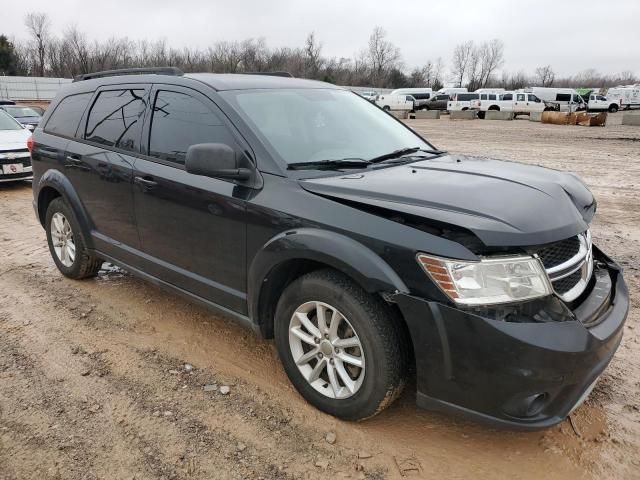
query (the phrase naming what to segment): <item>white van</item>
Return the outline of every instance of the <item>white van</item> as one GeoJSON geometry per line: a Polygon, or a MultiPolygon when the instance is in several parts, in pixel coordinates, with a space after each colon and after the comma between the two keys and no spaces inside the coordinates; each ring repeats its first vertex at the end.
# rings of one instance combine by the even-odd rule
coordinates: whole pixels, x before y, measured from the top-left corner
{"type": "Polygon", "coordinates": [[[635,86],[617,87],[607,89],[606,98],[610,101],[612,106],[615,105],[619,109],[635,107],[640,107],[640,85],[635,86]]]}
{"type": "Polygon", "coordinates": [[[523,90],[518,90],[514,92],[490,93],[480,93],[479,111],[483,113],[487,111],[503,111],[512,112],[516,115],[528,115],[533,112],[542,112],[548,107],[543,101],[534,94],[523,90]]]}
{"type": "Polygon", "coordinates": [[[447,110],[451,112],[452,111],[461,111],[473,109],[477,110],[479,108],[479,104],[480,94],[476,93],[460,92],[462,93],[455,93],[450,95],[450,99],[448,103],[447,110]]]}
{"type": "Polygon", "coordinates": [[[574,111],[586,110],[587,106],[583,98],[575,89],[567,88],[537,87],[524,89],[527,92],[531,92],[548,105],[548,109],[552,109],[560,111],[574,111]]]}
{"type": "Polygon", "coordinates": [[[414,98],[410,95],[401,95],[383,94],[376,97],[375,104],[387,111],[414,111],[414,98]]]}
{"type": "Polygon", "coordinates": [[[447,94],[451,97],[453,94],[460,93],[464,93],[468,92],[468,89],[464,87],[445,87],[440,89],[437,93],[442,94],[447,94]]]}
{"type": "Polygon", "coordinates": [[[403,88],[394,90],[389,94],[394,95],[410,95],[414,97],[415,101],[415,110],[418,110],[426,108],[426,102],[434,95],[432,88],[403,88]]]}

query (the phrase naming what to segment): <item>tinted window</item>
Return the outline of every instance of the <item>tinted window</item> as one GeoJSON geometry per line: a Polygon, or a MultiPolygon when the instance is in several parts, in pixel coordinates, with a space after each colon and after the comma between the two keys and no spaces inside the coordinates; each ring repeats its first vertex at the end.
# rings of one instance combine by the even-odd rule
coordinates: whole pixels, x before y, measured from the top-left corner
{"type": "Polygon", "coordinates": [[[219,93],[232,106],[260,139],[287,163],[347,158],[360,158],[369,159],[401,148],[412,147],[429,148],[426,143],[410,130],[370,103],[361,99],[347,91],[328,89],[267,89],[263,90],[230,90],[219,93]]]}
{"type": "Polygon", "coordinates": [[[75,136],[80,120],[93,94],[91,93],[85,93],[68,96],[59,103],[50,117],[44,129],[48,133],[58,134],[70,137],[75,136]]]}
{"type": "Polygon", "coordinates": [[[496,95],[494,94],[489,94],[488,97],[489,100],[496,100],[496,95]]]}
{"type": "Polygon", "coordinates": [[[417,93],[413,94],[413,97],[418,100],[425,100],[430,98],[430,94],[428,93],[417,93]]]}
{"type": "Polygon", "coordinates": [[[509,101],[513,100],[513,95],[511,94],[504,94],[502,98],[502,100],[509,100],[509,101]]]}
{"type": "Polygon", "coordinates": [[[447,95],[441,95],[437,97],[437,100],[441,100],[439,101],[445,100],[449,100],[449,96],[447,95]]]}
{"type": "Polygon", "coordinates": [[[486,94],[481,94],[480,97],[481,100],[486,100],[488,99],[488,95],[486,94]]]}
{"type": "Polygon", "coordinates": [[[154,104],[149,143],[149,154],[158,158],[183,165],[185,162],[186,152],[191,145],[202,143],[223,143],[233,147],[235,143],[232,136],[218,116],[214,114],[210,108],[199,100],[189,95],[177,92],[165,91],[158,91],[154,104]]]}
{"type": "Polygon", "coordinates": [[[571,100],[571,95],[569,94],[557,94],[556,97],[556,101],[565,101],[567,102],[571,100]]]}
{"type": "Polygon", "coordinates": [[[461,93],[457,95],[457,101],[467,101],[479,99],[479,95],[477,94],[461,93]]]}
{"type": "Polygon", "coordinates": [[[539,98],[532,94],[530,94],[528,95],[528,99],[530,102],[534,102],[539,103],[542,101],[539,98]]]}
{"type": "Polygon", "coordinates": [[[104,91],[100,92],[90,111],[87,123],[85,138],[90,141],[105,145],[133,151],[138,150],[139,142],[141,121],[146,105],[145,91],[141,89],[104,91]]]}

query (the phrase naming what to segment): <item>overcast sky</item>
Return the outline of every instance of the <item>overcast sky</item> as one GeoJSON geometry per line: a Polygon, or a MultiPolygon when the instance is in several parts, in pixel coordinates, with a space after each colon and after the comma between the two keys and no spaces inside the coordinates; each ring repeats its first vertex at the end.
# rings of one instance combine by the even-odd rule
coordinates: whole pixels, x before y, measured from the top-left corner
{"type": "Polygon", "coordinates": [[[592,67],[607,74],[628,70],[640,75],[640,0],[536,0],[527,2],[500,0],[442,0],[437,2],[428,0],[311,0],[109,0],[96,2],[89,0],[38,0],[18,1],[2,0],[0,32],[16,39],[27,38],[23,20],[27,12],[45,12],[51,17],[54,32],[61,32],[70,25],[75,25],[91,39],[105,40],[113,36],[152,40],[165,38],[171,46],[204,48],[219,40],[241,40],[251,37],[264,37],[269,46],[301,46],[309,32],[314,31],[322,43],[324,56],[350,57],[363,48],[374,26],[381,25],[388,33],[388,38],[400,48],[407,68],[441,56],[448,65],[454,46],[464,40],[482,41],[499,37],[505,44],[505,70],[532,72],[537,66],[551,64],[558,75],[567,75],[592,67]]]}

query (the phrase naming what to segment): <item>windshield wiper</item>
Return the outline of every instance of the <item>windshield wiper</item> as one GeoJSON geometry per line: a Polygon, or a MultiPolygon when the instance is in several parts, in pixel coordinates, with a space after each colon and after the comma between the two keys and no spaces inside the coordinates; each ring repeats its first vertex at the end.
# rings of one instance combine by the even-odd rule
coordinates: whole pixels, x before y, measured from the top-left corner
{"type": "Polygon", "coordinates": [[[371,163],[370,161],[360,158],[344,158],[342,159],[334,159],[314,161],[291,163],[286,168],[290,170],[311,169],[320,169],[343,168],[352,168],[365,167],[371,163]]]}
{"type": "Polygon", "coordinates": [[[412,154],[420,152],[423,153],[427,153],[435,155],[441,155],[447,152],[442,151],[422,149],[419,147],[413,147],[411,148],[405,148],[401,149],[370,159],[370,163],[378,163],[383,162],[387,160],[400,158],[401,157],[405,157],[412,154]]]}

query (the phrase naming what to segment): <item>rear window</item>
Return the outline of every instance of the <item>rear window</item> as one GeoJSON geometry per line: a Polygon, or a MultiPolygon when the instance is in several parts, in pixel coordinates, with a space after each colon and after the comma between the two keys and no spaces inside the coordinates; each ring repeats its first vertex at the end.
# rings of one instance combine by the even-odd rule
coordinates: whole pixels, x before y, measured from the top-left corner
{"type": "Polygon", "coordinates": [[[479,99],[479,94],[467,93],[461,93],[457,94],[457,101],[466,101],[475,100],[479,99]]]}
{"type": "Polygon", "coordinates": [[[93,94],[94,93],[83,93],[69,96],[63,99],[57,106],[44,127],[45,132],[70,137],[76,136],[75,135],[82,116],[93,94]]]}
{"type": "Polygon", "coordinates": [[[146,106],[145,89],[127,89],[125,90],[112,90],[100,92],[90,111],[86,128],[85,139],[97,143],[126,150],[137,151],[139,146],[141,120],[146,106]]]}

